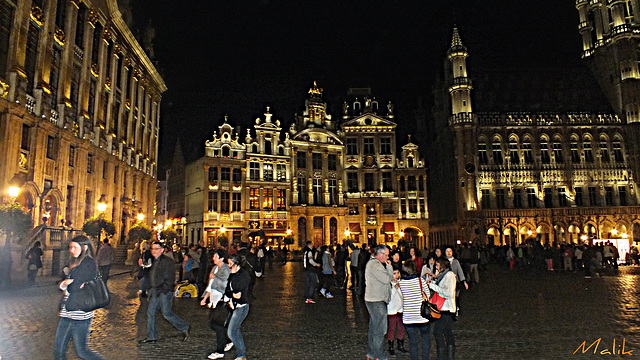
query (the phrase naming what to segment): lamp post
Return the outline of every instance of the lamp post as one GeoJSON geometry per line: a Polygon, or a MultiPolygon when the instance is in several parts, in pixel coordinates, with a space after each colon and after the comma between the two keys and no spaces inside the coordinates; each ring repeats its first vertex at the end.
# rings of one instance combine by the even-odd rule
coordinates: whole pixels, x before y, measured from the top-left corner
{"type": "Polygon", "coordinates": [[[106,207],[107,207],[105,194],[102,194],[98,201],[97,205],[97,209],[100,214],[99,215],[99,216],[103,216],[105,211],[106,211],[106,207]]]}
{"type": "Polygon", "coordinates": [[[17,174],[13,176],[13,177],[9,182],[9,186],[7,192],[11,201],[11,202],[15,202],[17,198],[19,195],[22,184],[21,177],[20,179],[19,174],[17,174]]]}
{"type": "Polygon", "coordinates": [[[140,222],[144,221],[145,216],[143,212],[141,211],[143,210],[139,210],[138,215],[137,213],[137,218],[138,222],[140,222]]]}

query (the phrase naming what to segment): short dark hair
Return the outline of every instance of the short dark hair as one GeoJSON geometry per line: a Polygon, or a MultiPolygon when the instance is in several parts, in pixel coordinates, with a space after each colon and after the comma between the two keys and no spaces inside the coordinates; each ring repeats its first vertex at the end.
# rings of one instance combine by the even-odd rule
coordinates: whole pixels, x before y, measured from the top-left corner
{"type": "Polygon", "coordinates": [[[402,270],[409,276],[417,274],[417,268],[415,262],[411,260],[405,260],[402,266],[402,270]]]}
{"type": "Polygon", "coordinates": [[[222,259],[224,261],[228,258],[228,254],[227,251],[221,248],[216,250],[215,249],[215,254],[218,254],[218,257],[222,259]]]}
{"type": "Polygon", "coordinates": [[[156,245],[162,247],[160,248],[164,248],[164,244],[162,242],[158,241],[153,241],[151,245],[151,246],[156,245]]]}
{"type": "Polygon", "coordinates": [[[436,258],[436,263],[442,265],[440,266],[444,269],[442,270],[449,269],[450,269],[451,265],[448,259],[444,258],[445,257],[441,257],[437,259],[436,258]]]}

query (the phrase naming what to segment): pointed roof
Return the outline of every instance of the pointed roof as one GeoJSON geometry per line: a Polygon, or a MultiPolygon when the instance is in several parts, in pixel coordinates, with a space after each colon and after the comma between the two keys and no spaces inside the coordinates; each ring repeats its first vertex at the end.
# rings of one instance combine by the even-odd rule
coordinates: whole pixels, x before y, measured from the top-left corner
{"type": "Polygon", "coordinates": [[[462,51],[466,52],[466,48],[463,44],[456,24],[455,26],[454,24],[451,46],[449,50],[449,53],[457,52],[458,51],[462,51]]]}

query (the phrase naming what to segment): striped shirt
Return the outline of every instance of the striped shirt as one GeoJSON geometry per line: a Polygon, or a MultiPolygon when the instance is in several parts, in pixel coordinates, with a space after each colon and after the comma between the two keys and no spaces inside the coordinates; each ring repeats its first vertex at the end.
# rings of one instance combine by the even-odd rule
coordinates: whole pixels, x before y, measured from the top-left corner
{"type": "Polygon", "coordinates": [[[425,292],[428,297],[429,293],[429,290],[425,280],[419,277],[414,277],[416,278],[404,279],[399,281],[403,299],[403,324],[423,324],[428,322],[429,320],[420,316],[420,310],[422,302],[422,296],[419,281],[421,281],[425,292]]]}
{"type": "Polygon", "coordinates": [[[74,311],[70,311],[66,310],[65,303],[69,296],[69,292],[65,290],[65,293],[62,304],[62,307],[59,314],[60,317],[68,318],[72,320],[86,320],[94,317],[94,311],[86,312],[79,310],[74,311]]]}

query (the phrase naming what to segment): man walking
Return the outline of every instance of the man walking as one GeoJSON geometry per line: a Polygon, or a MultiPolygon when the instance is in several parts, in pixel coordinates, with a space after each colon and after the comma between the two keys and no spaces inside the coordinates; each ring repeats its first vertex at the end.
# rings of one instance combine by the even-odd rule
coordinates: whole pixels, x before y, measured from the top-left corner
{"type": "Polygon", "coordinates": [[[391,287],[391,282],[393,278],[393,270],[389,257],[389,248],[385,245],[376,245],[374,252],[374,258],[367,262],[365,272],[365,277],[366,285],[364,299],[370,316],[369,323],[368,340],[367,359],[387,360],[387,356],[384,351],[384,338],[387,331],[387,305],[390,299],[391,287]]]}
{"type": "Polygon", "coordinates": [[[189,324],[172,312],[173,291],[175,284],[175,277],[176,273],[174,260],[162,254],[164,249],[161,242],[157,241],[152,243],[151,250],[154,260],[150,272],[151,287],[149,291],[150,297],[147,314],[147,337],[143,340],[138,341],[141,343],[155,343],[157,339],[156,315],[159,308],[161,309],[164,318],[183,334],[182,341],[186,341],[189,336],[189,324]]]}
{"type": "Polygon", "coordinates": [[[315,261],[314,254],[314,248],[311,241],[307,241],[306,245],[303,249],[303,264],[305,275],[305,285],[304,287],[305,303],[309,304],[316,303],[313,299],[314,294],[315,294],[318,281],[318,274],[320,270],[321,265],[315,261]]]}
{"type": "Polygon", "coordinates": [[[106,285],[109,277],[110,267],[114,263],[115,259],[115,253],[113,247],[110,245],[108,237],[103,240],[103,244],[98,251],[96,259],[97,265],[99,266],[99,270],[104,283],[106,285]]]}

